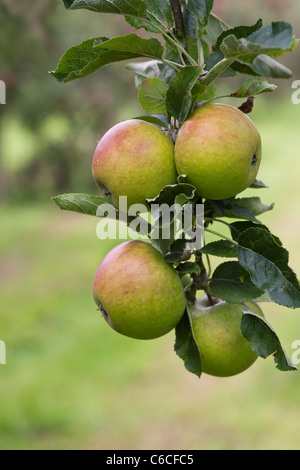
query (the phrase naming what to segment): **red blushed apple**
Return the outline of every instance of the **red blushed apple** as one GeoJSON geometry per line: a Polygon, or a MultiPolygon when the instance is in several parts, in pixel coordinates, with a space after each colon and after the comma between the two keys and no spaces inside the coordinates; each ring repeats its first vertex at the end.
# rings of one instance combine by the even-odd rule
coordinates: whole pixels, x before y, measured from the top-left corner
{"type": "Polygon", "coordinates": [[[119,196],[127,196],[128,207],[135,203],[145,203],[147,198],[152,198],[158,195],[164,186],[176,183],[177,176],[174,157],[174,145],[166,135],[157,127],[144,121],[132,119],[120,123],[111,128],[98,143],[93,159],[93,173],[94,179],[103,194],[110,192],[114,205],[118,208],[119,196]]]}
{"type": "Polygon", "coordinates": [[[182,317],[185,310],[186,301],[182,283],[177,273],[172,266],[165,261],[161,253],[149,243],[141,241],[130,241],[122,243],[111,250],[103,259],[97,271],[94,282],[93,291],[94,300],[101,310],[106,321],[113,329],[122,334],[137,339],[153,339],[166,334],[176,327],[182,317]]]}
{"type": "Polygon", "coordinates": [[[261,138],[257,129],[249,117],[237,108],[223,104],[207,104],[194,111],[181,127],[179,131],[175,145],[175,158],[178,174],[185,174],[189,180],[196,188],[198,195],[207,199],[218,200],[232,197],[249,187],[253,182],[257,175],[261,159],[261,138]]]}

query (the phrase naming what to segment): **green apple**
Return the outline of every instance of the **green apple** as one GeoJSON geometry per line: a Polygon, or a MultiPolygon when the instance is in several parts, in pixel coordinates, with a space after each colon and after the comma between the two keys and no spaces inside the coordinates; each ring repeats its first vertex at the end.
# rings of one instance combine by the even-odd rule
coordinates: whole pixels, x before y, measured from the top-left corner
{"type": "Polygon", "coordinates": [[[158,195],[164,186],[176,183],[177,176],[174,157],[174,146],[170,139],[157,127],[147,122],[137,119],[132,119],[117,124],[105,133],[99,142],[94,154],[92,167],[94,179],[103,194],[111,193],[114,205],[118,208],[119,196],[127,196],[128,207],[135,203],[145,203],[147,198],[152,198],[158,195]]]}
{"type": "MultiPolygon", "coordinates": [[[[258,356],[252,351],[252,345],[242,334],[241,330],[242,308],[242,304],[229,304],[219,299],[213,298],[214,304],[210,305],[206,296],[196,300],[196,304],[191,315],[191,319],[193,334],[199,350],[201,358],[203,372],[210,375],[221,377],[229,377],[241,373],[250,367],[256,360],[258,356]]],[[[255,313],[263,317],[263,314],[259,306],[253,302],[247,302],[246,305],[255,313]]]]}
{"type": "Polygon", "coordinates": [[[169,333],[180,321],[185,310],[186,300],[181,280],[172,266],[165,261],[161,253],[149,243],[141,241],[127,241],[113,248],[103,259],[97,271],[94,282],[93,291],[94,298],[108,324],[115,330],[124,335],[138,339],[153,339],[169,333]]]}
{"type": "Polygon", "coordinates": [[[249,187],[255,179],[260,165],[261,157],[261,136],[250,118],[236,107],[223,104],[207,104],[194,111],[181,127],[178,134],[175,145],[175,160],[178,174],[185,174],[189,180],[196,188],[198,195],[207,199],[218,200],[232,197],[249,187]]]}

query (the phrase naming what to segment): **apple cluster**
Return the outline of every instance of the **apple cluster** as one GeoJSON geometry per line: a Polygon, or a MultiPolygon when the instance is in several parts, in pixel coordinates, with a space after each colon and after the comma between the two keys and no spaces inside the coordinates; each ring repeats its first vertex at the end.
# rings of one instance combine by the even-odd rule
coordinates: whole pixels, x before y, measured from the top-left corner
{"type": "MultiPolygon", "coordinates": [[[[195,110],[179,129],[174,143],[165,132],[149,122],[138,119],[127,120],[112,127],[98,143],[93,160],[93,174],[95,181],[103,195],[110,195],[113,204],[118,207],[119,196],[127,196],[128,206],[156,197],[165,186],[175,184],[179,175],[185,175],[190,183],[195,186],[197,195],[203,199],[218,200],[230,198],[248,188],[256,178],[261,158],[261,139],[258,131],[250,118],[240,110],[232,106],[220,104],[206,104],[195,110]]],[[[187,301],[183,284],[176,270],[155,247],[145,241],[127,241],[113,248],[103,259],[96,273],[93,289],[94,299],[107,323],[119,333],[137,339],[154,339],[167,334],[177,326],[185,313],[187,301]]],[[[248,368],[257,358],[249,343],[242,335],[240,327],[242,315],[242,304],[229,304],[219,299],[209,299],[205,296],[197,300],[197,308],[191,322],[194,338],[200,352],[203,372],[217,376],[228,376],[237,374],[248,368]]],[[[258,316],[263,314],[257,305],[251,304],[251,308],[258,316]]]]}

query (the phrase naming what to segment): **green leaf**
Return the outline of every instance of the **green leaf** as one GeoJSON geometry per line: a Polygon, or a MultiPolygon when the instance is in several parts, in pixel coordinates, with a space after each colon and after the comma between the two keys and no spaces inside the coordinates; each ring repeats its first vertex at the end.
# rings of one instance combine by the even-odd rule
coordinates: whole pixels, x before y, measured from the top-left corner
{"type": "Polygon", "coordinates": [[[146,18],[146,3],[142,0],[63,0],[66,8],[73,10],[80,9],[87,9],[95,12],[116,14],[127,15],[139,18],[146,18]]]}
{"type": "Polygon", "coordinates": [[[237,252],[237,247],[235,243],[231,243],[230,241],[226,240],[219,240],[207,244],[201,249],[201,253],[220,257],[231,258],[236,258],[238,253],[237,252]]]}
{"type": "Polygon", "coordinates": [[[179,358],[183,360],[185,368],[190,372],[196,375],[200,378],[202,373],[200,353],[194,339],[192,331],[189,317],[186,312],[183,317],[177,326],[175,330],[176,334],[176,338],[175,342],[174,349],[179,358]]]}
{"type": "Polygon", "coordinates": [[[180,239],[178,239],[173,242],[170,246],[169,251],[164,257],[166,261],[173,264],[174,263],[178,262],[182,257],[186,251],[186,245],[187,241],[184,236],[180,239]]]}
{"type": "Polygon", "coordinates": [[[169,185],[162,189],[158,196],[151,199],[147,199],[147,202],[151,208],[152,215],[156,218],[153,231],[151,235],[152,244],[157,248],[165,255],[173,250],[172,246],[176,243],[177,239],[181,240],[184,235],[182,231],[182,227],[177,228],[176,222],[182,220],[182,208],[192,200],[195,196],[196,188],[192,185],[185,183],[177,183],[179,184],[169,185]],[[169,213],[170,208],[172,208],[172,213],[164,221],[163,213],[166,208],[169,213]],[[168,238],[166,240],[166,234],[170,231],[168,238]]]}
{"type": "Polygon", "coordinates": [[[172,28],[174,24],[174,21],[169,1],[161,0],[146,0],[147,12],[147,16],[154,22],[156,22],[166,28],[172,28]]]}
{"type": "Polygon", "coordinates": [[[78,194],[73,193],[69,194],[66,194],[53,197],[52,200],[63,210],[75,212],[88,215],[96,216],[98,207],[103,204],[110,204],[109,198],[100,196],[96,196],[85,194],[78,194]]]}
{"type": "Polygon", "coordinates": [[[292,47],[293,43],[293,33],[292,26],[288,23],[281,21],[277,21],[279,22],[274,22],[256,31],[249,35],[247,39],[249,43],[257,44],[266,49],[279,51],[279,52],[288,50],[292,47]]]}
{"type": "Polygon", "coordinates": [[[295,274],[288,265],[289,257],[287,250],[277,244],[271,233],[261,228],[249,228],[240,235],[238,239],[239,248],[238,249],[238,256],[239,262],[249,273],[252,281],[257,288],[267,292],[274,302],[289,308],[300,308],[300,287],[295,274]]]}
{"type": "MultiPolygon", "coordinates": [[[[230,224],[230,229],[232,237],[234,241],[238,242],[238,241],[240,234],[244,232],[250,228],[259,228],[265,230],[270,233],[271,233],[267,226],[263,225],[264,224],[259,224],[259,227],[257,224],[250,221],[248,222],[244,221],[240,221],[238,222],[234,222],[230,224]]],[[[281,241],[278,237],[273,234],[271,234],[277,245],[282,246],[282,242],[281,241]]]]}
{"type": "Polygon", "coordinates": [[[243,315],[241,325],[243,335],[249,342],[253,343],[252,350],[259,356],[265,359],[271,355],[273,355],[276,366],[280,371],[294,371],[298,369],[292,362],[284,350],[276,333],[269,323],[263,318],[257,315],[247,306],[243,306],[243,315]]]}
{"type": "Polygon", "coordinates": [[[215,86],[213,83],[206,87],[203,87],[199,82],[199,87],[197,84],[193,87],[192,91],[193,97],[193,101],[196,102],[201,103],[205,101],[212,100],[216,95],[216,91],[217,91],[215,86]]]}
{"type": "Polygon", "coordinates": [[[216,64],[212,66],[207,74],[201,81],[201,86],[204,88],[211,84],[228,69],[234,63],[235,59],[233,58],[228,58],[221,59],[223,58],[218,57],[218,60],[216,64]]]}
{"type": "Polygon", "coordinates": [[[189,11],[194,15],[197,22],[198,22],[199,32],[199,36],[202,36],[204,32],[209,19],[209,16],[212,10],[214,2],[214,0],[187,0],[186,2],[186,6],[189,11]]]}
{"type": "Polygon", "coordinates": [[[263,188],[267,188],[270,186],[268,186],[260,180],[255,179],[251,185],[250,184],[250,188],[254,188],[259,189],[263,188]]]}
{"type": "Polygon", "coordinates": [[[250,26],[241,25],[224,31],[220,34],[214,47],[214,50],[219,50],[222,43],[224,39],[228,36],[233,34],[237,39],[243,38],[247,38],[251,33],[253,33],[258,30],[262,27],[262,19],[259,19],[254,25],[250,26]]]}
{"type": "Polygon", "coordinates": [[[140,18],[134,18],[126,16],[126,19],[130,25],[137,29],[144,28],[148,31],[153,32],[158,32],[157,28],[169,29],[174,26],[174,22],[171,8],[169,2],[164,0],[146,0],[146,16],[147,20],[140,18]]]}
{"type": "Polygon", "coordinates": [[[176,198],[178,201],[178,197],[183,196],[183,198],[180,198],[182,205],[195,197],[196,188],[192,185],[188,183],[177,183],[177,184],[165,186],[156,197],[151,199],[147,199],[147,201],[150,205],[155,204],[161,205],[166,203],[170,207],[176,203],[176,198]]]}
{"type": "Polygon", "coordinates": [[[261,224],[261,223],[256,217],[264,213],[273,209],[274,204],[266,205],[262,203],[259,197],[239,198],[233,198],[217,201],[207,200],[206,205],[207,210],[209,214],[209,206],[211,206],[213,210],[211,214],[212,217],[217,216],[233,218],[239,218],[251,221],[256,223],[261,224]]]}
{"type": "Polygon", "coordinates": [[[159,115],[153,115],[139,116],[132,119],[141,120],[148,122],[157,126],[161,128],[167,128],[168,126],[168,122],[166,118],[166,116],[158,114],[159,115]]]}
{"type": "Polygon", "coordinates": [[[243,38],[238,39],[234,34],[225,37],[220,46],[220,49],[226,58],[230,58],[234,57],[237,58],[245,56],[255,58],[258,54],[275,55],[281,55],[292,47],[293,41],[293,37],[292,28],[290,24],[283,22],[273,22],[272,24],[262,28],[256,32],[247,37],[247,39],[243,38]]]}
{"type": "Polygon", "coordinates": [[[125,67],[135,73],[135,84],[138,89],[141,85],[142,81],[146,78],[160,78],[163,82],[169,83],[172,78],[176,75],[176,71],[169,66],[158,60],[148,60],[150,61],[136,62],[127,64],[125,67]]]}
{"type": "Polygon", "coordinates": [[[285,52],[293,49],[297,44],[293,36],[291,24],[283,22],[276,22],[259,29],[260,23],[258,22],[251,27],[244,26],[226,30],[219,37],[214,50],[206,60],[206,70],[210,71],[206,78],[210,83],[219,76],[224,76],[230,72],[238,72],[258,76],[278,78],[290,78],[292,72],[272,58],[268,55],[281,55],[285,52]],[[253,32],[249,36],[245,37],[251,28],[259,30],[253,32]]]}
{"type": "MultiPolygon", "coordinates": [[[[227,36],[234,35],[237,39],[245,38],[250,34],[263,26],[261,18],[257,23],[251,26],[246,26],[242,25],[234,28],[222,28],[219,35],[213,48],[213,52],[209,55],[206,61],[206,70],[210,70],[221,61],[224,59],[224,54],[220,51],[220,47],[223,41],[227,36]]],[[[225,74],[235,74],[233,69],[237,65],[237,61],[233,61],[230,65],[230,69],[228,66],[222,71],[222,76],[225,76],[225,74]]],[[[247,70],[241,70],[241,66],[239,66],[238,71],[242,73],[249,73],[249,67],[243,64],[243,68],[247,67],[247,70]]],[[[226,62],[223,63],[226,64],[226,62]]]]}
{"type": "Polygon", "coordinates": [[[152,114],[166,114],[166,96],[168,85],[164,82],[158,78],[148,78],[144,79],[139,89],[138,96],[141,106],[144,110],[152,114]]]}
{"type": "Polygon", "coordinates": [[[277,61],[275,59],[264,54],[261,54],[254,58],[252,63],[247,65],[251,68],[253,72],[264,77],[271,78],[289,79],[292,75],[292,71],[277,61]]]}
{"type": "Polygon", "coordinates": [[[277,86],[273,84],[269,84],[267,81],[262,78],[258,77],[254,78],[250,78],[246,79],[241,87],[235,92],[230,95],[232,97],[241,98],[245,98],[250,96],[254,96],[262,93],[275,91],[274,90],[278,87],[277,86]]]}
{"type": "Polygon", "coordinates": [[[192,104],[192,99],[193,99],[191,90],[199,78],[202,71],[204,67],[194,66],[186,66],[171,80],[169,90],[167,91],[167,95],[166,104],[168,113],[182,124],[186,119],[190,111],[192,104]]]}
{"type": "Polygon", "coordinates": [[[209,284],[210,290],[213,296],[218,297],[229,303],[241,303],[255,299],[259,297],[263,294],[263,291],[259,289],[251,282],[250,277],[246,270],[236,261],[229,261],[219,265],[214,272],[209,284]]]}
{"type": "Polygon", "coordinates": [[[163,47],[156,38],[144,39],[132,33],[124,36],[120,36],[109,40],[106,38],[97,38],[89,39],[78,45],[72,47],[64,54],[60,60],[56,70],[50,73],[61,83],[66,83],[73,80],[84,77],[94,72],[107,64],[139,57],[144,57],[161,58],[164,51],[163,47]]]}
{"type": "Polygon", "coordinates": [[[241,218],[255,222],[260,224],[260,221],[255,217],[273,209],[274,207],[274,203],[270,204],[271,205],[266,205],[262,203],[259,197],[250,197],[248,198],[240,198],[234,199],[231,205],[225,209],[225,216],[230,217],[236,217],[241,218]]]}
{"type": "Polygon", "coordinates": [[[212,14],[209,15],[207,26],[206,29],[206,34],[205,38],[206,38],[208,42],[214,46],[216,43],[218,38],[222,32],[228,30],[229,28],[227,24],[221,19],[212,14]]]}
{"type": "Polygon", "coordinates": [[[179,264],[179,265],[176,269],[178,273],[189,273],[187,274],[194,273],[200,276],[201,270],[199,264],[194,262],[186,262],[179,264]]]}

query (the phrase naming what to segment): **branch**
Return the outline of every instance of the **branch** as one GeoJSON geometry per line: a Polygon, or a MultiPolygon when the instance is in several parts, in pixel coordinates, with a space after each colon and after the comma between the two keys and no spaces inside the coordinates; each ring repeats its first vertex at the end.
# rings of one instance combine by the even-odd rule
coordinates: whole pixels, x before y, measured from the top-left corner
{"type": "Polygon", "coordinates": [[[174,19],[176,29],[182,33],[183,37],[185,36],[184,22],[181,7],[180,0],[170,0],[170,3],[174,19]]]}

